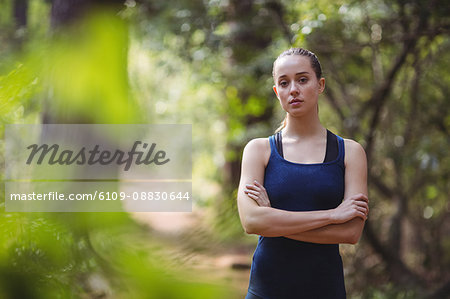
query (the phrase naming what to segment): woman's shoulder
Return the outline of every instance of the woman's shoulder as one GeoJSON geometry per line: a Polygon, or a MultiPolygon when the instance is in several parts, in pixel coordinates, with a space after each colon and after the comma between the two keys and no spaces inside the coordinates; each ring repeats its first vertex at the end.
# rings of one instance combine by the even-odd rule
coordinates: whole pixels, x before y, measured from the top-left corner
{"type": "Polygon", "coordinates": [[[350,161],[357,163],[357,161],[361,161],[362,159],[366,160],[366,156],[365,151],[362,145],[356,141],[355,140],[343,138],[344,142],[345,150],[345,160],[346,164],[350,161]]]}
{"type": "Polygon", "coordinates": [[[265,138],[256,138],[249,141],[246,145],[244,149],[244,157],[247,155],[255,157],[258,157],[266,166],[270,156],[270,147],[269,138],[267,137],[265,138]]]}
{"type": "Polygon", "coordinates": [[[267,152],[271,153],[270,152],[270,148],[269,139],[268,137],[266,138],[256,138],[249,141],[246,146],[245,145],[244,151],[255,153],[263,154],[267,152]]]}
{"type": "Polygon", "coordinates": [[[364,151],[364,149],[361,144],[356,141],[351,139],[343,138],[345,146],[346,151],[355,152],[364,151]]]}
{"type": "Polygon", "coordinates": [[[266,148],[270,148],[269,141],[269,137],[264,137],[266,138],[256,138],[251,140],[247,143],[246,148],[248,147],[256,149],[262,150],[266,148]]]}

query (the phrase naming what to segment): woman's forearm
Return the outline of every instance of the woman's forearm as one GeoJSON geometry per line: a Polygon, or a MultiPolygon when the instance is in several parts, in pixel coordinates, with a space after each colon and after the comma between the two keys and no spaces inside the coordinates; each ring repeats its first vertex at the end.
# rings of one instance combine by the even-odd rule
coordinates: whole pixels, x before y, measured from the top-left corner
{"type": "Polygon", "coordinates": [[[270,207],[258,207],[253,209],[252,213],[247,215],[244,228],[248,234],[256,234],[268,237],[276,237],[283,236],[305,232],[323,227],[335,223],[332,214],[332,210],[311,211],[303,212],[295,212],[282,210],[270,207]]]}
{"type": "Polygon", "coordinates": [[[354,218],[360,218],[362,221],[366,219],[368,211],[367,198],[364,194],[357,194],[344,200],[337,208],[327,210],[300,212],[302,211],[286,211],[270,207],[260,206],[253,202],[249,201],[242,201],[241,209],[246,210],[246,214],[242,213],[241,217],[243,225],[247,233],[252,234],[258,234],[262,236],[273,237],[293,235],[320,228],[332,224],[340,224],[345,223],[354,218]]]}
{"type": "MultiPolygon", "coordinates": [[[[368,199],[366,195],[362,193],[358,193],[343,200],[339,206],[333,209],[314,211],[290,211],[282,210],[270,207],[270,202],[265,187],[255,180],[254,184],[246,184],[245,188],[238,198],[238,206],[242,224],[246,232],[250,234],[256,234],[268,237],[274,237],[294,235],[333,224],[340,224],[345,223],[355,218],[366,219],[368,211],[368,199]]],[[[332,227],[325,230],[331,229],[336,230],[332,227]]],[[[294,236],[293,238],[297,238],[300,236],[294,236]]],[[[348,240],[353,241],[353,238],[348,240]]]]}
{"type": "Polygon", "coordinates": [[[289,235],[285,235],[286,238],[307,242],[323,244],[338,244],[342,243],[355,244],[357,243],[361,235],[364,225],[364,221],[360,218],[355,218],[347,222],[340,224],[332,224],[315,229],[295,234],[289,235]]]}

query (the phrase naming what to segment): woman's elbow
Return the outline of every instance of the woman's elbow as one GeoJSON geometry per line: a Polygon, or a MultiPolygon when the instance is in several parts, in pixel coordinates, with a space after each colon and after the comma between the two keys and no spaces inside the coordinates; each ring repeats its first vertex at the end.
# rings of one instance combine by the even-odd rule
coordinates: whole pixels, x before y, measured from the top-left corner
{"type": "Polygon", "coordinates": [[[242,221],[242,225],[244,229],[245,233],[250,234],[258,234],[259,228],[257,221],[255,221],[254,217],[248,216],[242,221]]]}
{"type": "Polygon", "coordinates": [[[347,242],[346,243],[354,245],[357,244],[360,238],[361,237],[357,234],[350,234],[347,239],[347,242]]]}
{"type": "Polygon", "coordinates": [[[246,225],[245,227],[244,225],[244,229],[245,233],[250,235],[252,234],[256,234],[256,230],[250,226],[246,225]]]}
{"type": "Polygon", "coordinates": [[[252,234],[252,228],[247,218],[243,219],[241,217],[241,224],[243,228],[245,233],[248,234],[252,234]]]}
{"type": "Polygon", "coordinates": [[[276,224],[275,225],[276,218],[272,216],[273,210],[271,207],[257,207],[257,208],[249,210],[245,214],[241,215],[241,223],[244,229],[247,234],[256,234],[261,236],[270,237],[276,237],[283,236],[283,234],[280,234],[279,231],[275,230],[276,224]]]}
{"type": "Polygon", "coordinates": [[[350,230],[347,234],[346,243],[355,245],[356,244],[359,242],[362,232],[362,229],[358,227],[354,227],[354,228],[350,230]]]}
{"type": "Polygon", "coordinates": [[[264,220],[263,213],[253,213],[249,215],[247,215],[243,218],[241,222],[245,232],[248,234],[251,234],[264,235],[268,227],[267,225],[267,221],[264,220]]]}

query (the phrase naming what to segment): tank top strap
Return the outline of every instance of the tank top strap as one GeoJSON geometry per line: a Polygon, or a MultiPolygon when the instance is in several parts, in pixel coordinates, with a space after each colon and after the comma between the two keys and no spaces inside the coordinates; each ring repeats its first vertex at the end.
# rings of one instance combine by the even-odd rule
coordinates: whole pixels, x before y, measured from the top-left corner
{"type": "Polygon", "coordinates": [[[275,134],[270,136],[269,135],[269,140],[271,151],[271,155],[277,150],[275,142],[275,134]]]}
{"type": "Polygon", "coordinates": [[[345,162],[344,164],[345,154],[345,150],[344,139],[338,135],[336,135],[336,136],[338,140],[339,152],[338,158],[338,162],[344,169],[345,167],[345,162]]]}

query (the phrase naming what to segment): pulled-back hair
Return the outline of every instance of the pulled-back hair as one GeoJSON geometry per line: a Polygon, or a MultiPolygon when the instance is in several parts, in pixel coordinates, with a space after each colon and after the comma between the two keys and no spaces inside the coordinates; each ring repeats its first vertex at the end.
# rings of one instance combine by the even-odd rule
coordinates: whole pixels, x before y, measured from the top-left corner
{"type": "MultiPolygon", "coordinates": [[[[315,53],[303,48],[291,48],[287,50],[286,50],[280,54],[274,62],[273,65],[272,75],[275,82],[275,72],[274,74],[276,64],[279,59],[286,56],[295,55],[304,56],[309,58],[312,67],[318,80],[322,78],[322,70],[321,65],[315,53]]],[[[287,119],[287,115],[281,123],[280,127],[277,128],[275,132],[277,132],[281,130],[285,127],[286,127],[287,119]]]]}
{"type": "Polygon", "coordinates": [[[291,48],[287,50],[286,50],[280,54],[274,62],[273,67],[272,74],[274,78],[274,72],[276,63],[280,58],[291,55],[297,55],[309,57],[311,65],[316,75],[317,79],[320,79],[322,76],[322,71],[320,63],[315,53],[303,48],[291,48]]]}

